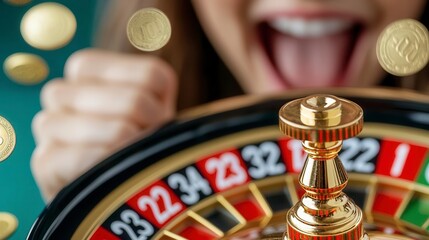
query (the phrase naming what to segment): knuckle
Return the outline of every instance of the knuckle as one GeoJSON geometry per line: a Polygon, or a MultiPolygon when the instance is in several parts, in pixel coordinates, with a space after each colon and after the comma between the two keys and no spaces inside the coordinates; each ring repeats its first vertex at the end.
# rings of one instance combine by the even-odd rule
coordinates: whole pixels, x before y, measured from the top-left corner
{"type": "Polygon", "coordinates": [[[34,150],[31,158],[30,165],[32,171],[34,176],[37,178],[38,178],[40,174],[38,173],[40,172],[39,169],[44,169],[40,166],[43,166],[42,160],[46,158],[40,157],[42,154],[41,146],[39,144],[34,150]]]}
{"type": "Polygon", "coordinates": [[[130,116],[133,116],[140,112],[142,107],[146,102],[147,104],[147,95],[143,92],[139,91],[135,91],[132,93],[129,112],[130,116]]]}
{"type": "Polygon", "coordinates": [[[112,150],[112,149],[101,145],[97,145],[89,147],[71,144],[59,144],[54,141],[46,141],[37,145],[32,154],[30,164],[31,170],[35,180],[39,187],[44,198],[48,201],[57,194],[60,189],[99,162],[105,154],[112,150]]]}
{"type": "Polygon", "coordinates": [[[41,91],[41,103],[43,107],[47,107],[52,103],[58,98],[62,96],[59,93],[61,88],[63,87],[64,83],[62,80],[58,79],[53,79],[45,84],[41,91]]]}
{"type": "Polygon", "coordinates": [[[49,117],[46,111],[40,111],[33,117],[32,124],[32,128],[34,132],[37,132],[38,130],[42,130],[47,124],[49,117]]]}
{"type": "Polygon", "coordinates": [[[163,115],[162,116],[164,121],[168,121],[172,120],[175,116],[176,112],[174,108],[175,107],[167,107],[165,110],[163,115]]]}
{"type": "MultiPolygon", "coordinates": [[[[127,99],[124,103],[125,108],[124,106],[123,110],[124,112],[124,117],[128,119],[133,119],[140,115],[142,110],[142,107],[147,104],[149,100],[148,99],[147,95],[144,91],[140,91],[136,89],[133,89],[129,91],[128,90],[127,99]]],[[[124,99],[126,98],[121,98],[124,99]]]]}
{"type": "Polygon", "coordinates": [[[51,135],[45,134],[46,130],[49,126],[49,120],[50,116],[45,112],[47,111],[42,111],[40,112],[39,112],[33,117],[31,126],[34,137],[36,141],[37,142],[41,142],[46,139],[50,138],[50,136],[51,135]]]}
{"type": "MultiPolygon", "coordinates": [[[[176,84],[177,80],[176,73],[172,66],[163,60],[159,58],[158,58],[153,62],[156,62],[157,66],[158,66],[162,67],[163,71],[164,78],[166,82],[166,84],[176,84]]],[[[159,70],[158,73],[156,74],[159,74],[159,70]]]]}
{"type": "Polygon", "coordinates": [[[166,66],[165,62],[158,57],[156,56],[148,56],[143,60],[145,60],[147,68],[147,70],[149,70],[153,71],[163,67],[165,64],[166,66]]]}
{"type": "Polygon", "coordinates": [[[136,92],[130,105],[130,109],[128,113],[128,118],[147,127],[154,124],[158,121],[162,120],[162,116],[165,110],[163,106],[157,102],[156,97],[151,95],[150,93],[144,92],[136,92]]]}
{"type": "Polygon", "coordinates": [[[141,74],[144,75],[148,76],[148,78],[153,79],[157,79],[163,81],[163,83],[168,84],[175,84],[176,82],[176,75],[174,70],[172,66],[160,58],[156,56],[144,56],[146,57],[142,58],[142,62],[144,61],[144,65],[143,62],[142,65],[146,67],[145,68],[141,68],[141,74]]]}
{"type": "Polygon", "coordinates": [[[56,149],[50,144],[39,144],[33,152],[30,163],[31,170],[35,180],[38,185],[43,196],[45,200],[49,202],[57,193],[61,188],[63,183],[61,179],[62,179],[61,172],[58,168],[58,164],[55,164],[55,161],[58,160],[53,152],[56,149]]]}
{"type": "Polygon", "coordinates": [[[154,56],[152,56],[150,61],[148,61],[146,70],[149,75],[151,78],[160,79],[162,80],[164,84],[173,85],[171,84],[176,84],[176,75],[174,70],[172,66],[163,60],[158,57],[154,56]],[[161,74],[161,79],[160,77],[161,74]]]}
{"type": "Polygon", "coordinates": [[[94,57],[94,55],[100,50],[88,49],[82,49],[84,50],[79,50],[73,53],[67,60],[65,64],[65,70],[64,68],[65,75],[69,76],[70,75],[74,75],[75,73],[79,73],[89,62],[93,61],[94,57]]]}
{"type": "Polygon", "coordinates": [[[33,174],[37,182],[41,185],[45,182],[50,180],[50,176],[51,178],[53,176],[51,172],[53,163],[51,162],[52,160],[50,157],[50,153],[49,153],[51,148],[49,144],[39,144],[35,149],[31,157],[30,166],[33,174]]]}
{"type": "Polygon", "coordinates": [[[118,120],[116,126],[116,130],[115,139],[113,139],[113,142],[122,142],[128,139],[138,133],[138,127],[133,123],[129,121],[125,120],[118,120]]]}

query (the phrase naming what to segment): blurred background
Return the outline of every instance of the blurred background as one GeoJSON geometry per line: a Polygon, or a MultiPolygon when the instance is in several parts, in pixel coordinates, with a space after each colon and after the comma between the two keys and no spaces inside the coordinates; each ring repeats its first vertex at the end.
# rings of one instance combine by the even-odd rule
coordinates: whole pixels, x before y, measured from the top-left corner
{"type": "Polygon", "coordinates": [[[34,85],[25,85],[12,81],[5,75],[3,67],[0,73],[0,115],[8,119],[15,129],[17,140],[15,150],[9,158],[0,164],[0,212],[7,212],[16,216],[19,222],[17,230],[10,239],[15,240],[21,240],[25,238],[32,224],[44,208],[44,204],[31,174],[30,165],[30,158],[35,145],[31,132],[31,122],[33,117],[40,109],[39,93],[43,85],[50,79],[62,76],[63,67],[66,60],[70,54],[77,50],[91,45],[93,31],[96,24],[97,7],[99,3],[95,0],[54,0],[69,8],[75,15],[77,22],[77,30],[75,36],[69,44],[59,49],[46,51],[36,49],[27,44],[23,39],[20,32],[20,23],[23,16],[30,8],[45,1],[33,0],[24,5],[14,5],[5,0],[0,0],[0,59],[2,67],[5,59],[12,54],[19,52],[23,52],[35,54],[46,60],[50,70],[47,79],[34,85]]]}

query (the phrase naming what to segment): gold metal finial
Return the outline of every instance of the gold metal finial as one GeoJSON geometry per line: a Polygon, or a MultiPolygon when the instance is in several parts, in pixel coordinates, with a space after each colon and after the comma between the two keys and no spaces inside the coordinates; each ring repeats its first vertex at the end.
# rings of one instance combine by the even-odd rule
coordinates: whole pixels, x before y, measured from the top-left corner
{"type": "Polygon", "coordinates": [[[296,100],[284,105],[279,112],[279,125],[282,132],[291,137],[303,140],[303,148],[308,154],[299,180],[300,184],[306,192],[300,201],[287,213],[287,231],[282,239],[287,240],[315,239],[319,240],[338,239],[369,239],[363,229],[363,214],[357,205],[342,192],[348,181],[347,173],[338,157],[342,144],[342,140],[355,136],[363,129],[363,111],[356,103],[330,95],[319,94],[296,100]]]}
{"type": "Polygon", "coordinates": [[[310,126],[323,125],[328,127],[335,126],[339,124],[341,119],[341,103],[335,97],[318,95],[316,96],[311,96],[305,99],[301,102],[300,111],[300,118],[302,122],[306,125],[310,126]]]}
{"type": "Polygon", "coordinates": [[[284,134],[296,139],[305,141],[322,142],[328,142],[337,141],[353,137],[361,132],[363,125],[363,111],[358,105],[350,101],[344,99],[340,99],[335,96],[324,94],[310,96],[303,99],[299,99],[288,103],[281,108],[279,114],[279,125],[280,129],[284,134]]]}

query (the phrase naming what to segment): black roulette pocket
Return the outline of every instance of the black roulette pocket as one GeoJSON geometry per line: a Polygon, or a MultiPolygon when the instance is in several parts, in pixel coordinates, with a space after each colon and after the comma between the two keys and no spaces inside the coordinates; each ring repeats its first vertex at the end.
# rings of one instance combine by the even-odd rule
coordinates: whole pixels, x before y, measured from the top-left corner
{"type": "MultiPolygon", "coordinates": [[[[298,174],[302,168],[305,157],[300,141],[283,136],[278,129],[278,111],[281,105],[290,100],[311,94],[307,91],[264,99],[248,97],[226,100],[191,111],[147,138],[141,139],[110,157],[62,190],[34,224],[27,239],[261,239],[285,231],[285,213],[305,194],[298,182],[298,174]]],[[[429,98],[417,94],[380,89],[366,89],[360,92],[352,88],[325,91],[354,101],[364,109],[364,131],[357,137],[346,140],[339,155],[349,175],[349,181],[345,191],[363,211],[366,233],[393,234],[408,239],[429,239],[429,98]]]]}

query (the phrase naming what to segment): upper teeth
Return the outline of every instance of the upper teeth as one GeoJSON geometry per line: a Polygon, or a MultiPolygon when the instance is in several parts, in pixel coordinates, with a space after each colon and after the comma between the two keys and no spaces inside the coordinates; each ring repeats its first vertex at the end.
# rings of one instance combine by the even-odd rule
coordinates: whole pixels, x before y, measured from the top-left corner
{"type": "Polygon", "coordinates": [[[346,19],[313,19],[295,18],[291,18],[284,17],[280,18],[277,18],[269,22],[269,25],[278,31],[282,33],[291,35],[295,37],[317,37],[324,36],[341,32],[349,28],[353,25],[353,22],[346,19]]]}

